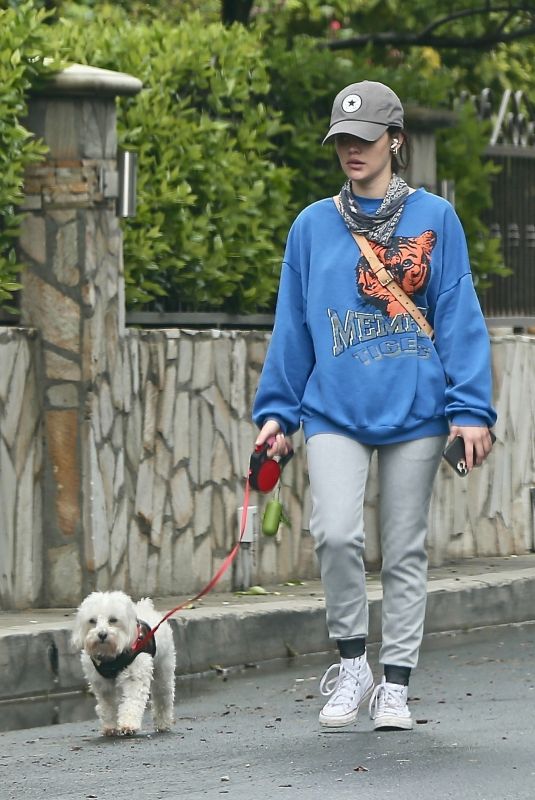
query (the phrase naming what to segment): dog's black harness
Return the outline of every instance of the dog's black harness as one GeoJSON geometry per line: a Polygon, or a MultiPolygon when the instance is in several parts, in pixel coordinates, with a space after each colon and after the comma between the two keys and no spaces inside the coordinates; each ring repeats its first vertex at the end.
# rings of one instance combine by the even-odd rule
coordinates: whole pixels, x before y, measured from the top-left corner
{"type": "Polygon", "coordinates": [[[138,620],[138,635],[135,644],[147,639],[139,649],[133,647],[124,651],[113,659],[105,660],[97,660],[91,658],[93,664],[98,673],[105,678],[112,679],[116,678],[118,674],[130,665],[140,653],[147,653],[154,658],[156,651],[156,641],[154,635],[147,637],[152,628],[144,621],[138,620]]]}

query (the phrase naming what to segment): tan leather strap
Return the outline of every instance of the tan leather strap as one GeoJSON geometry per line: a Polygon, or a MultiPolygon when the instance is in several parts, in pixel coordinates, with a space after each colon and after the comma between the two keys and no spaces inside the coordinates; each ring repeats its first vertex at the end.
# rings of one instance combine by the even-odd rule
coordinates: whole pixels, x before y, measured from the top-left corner
{"type": "MultiPolygon", "coordinates": [[[[351,232],[361,252],[367,260],[370,268],[381,284],[406,310],[422,330],[432,339],[434,334],[433,329],[422,313],[401,287],[395,280],[392,274],[381,262],[371,247],[368,241],[364,236],[351,232]]],[[[339,202],[339,196],[335,196],[333,199],[338,210],[340,211],[339,202]]]]}
{"type": "Polygon", "coordinates": [[[414,303],[395,280],[391,273],[381,262],[372,249],[368,241],[364,236],[351,232],[356,241],[361,251],[366,258],[370,267],[382,286],[388,290],[405,309],[419,326],[421,330],[427,334],[430,338],[433,338],[433,329],[422,313],[414,303]]]}

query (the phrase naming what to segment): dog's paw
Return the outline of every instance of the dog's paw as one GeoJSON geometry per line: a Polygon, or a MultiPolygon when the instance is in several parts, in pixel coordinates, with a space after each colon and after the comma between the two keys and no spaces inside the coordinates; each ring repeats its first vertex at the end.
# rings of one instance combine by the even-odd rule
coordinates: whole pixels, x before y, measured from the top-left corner
{"type": "Polygon", "coordinates": [[[118,735],[118,732],[116,728],[112,727],[104,727],[102,730],[102,735],[105,736],[109,737],[113,737],[118,735]]]}
{"type": "Polygon", "coordinates": [[[127,736],[133,736],[139,733],[140,728],[124,725],[117,729],[117,735],[126,737],[127,736]]]}
{"type": "Polygon", "coordinates": [[[174,723],[174,719],[169,721],[160,721],[154,724],[154,728],[156,732],[167,732],[172,730],[174,723]]]}

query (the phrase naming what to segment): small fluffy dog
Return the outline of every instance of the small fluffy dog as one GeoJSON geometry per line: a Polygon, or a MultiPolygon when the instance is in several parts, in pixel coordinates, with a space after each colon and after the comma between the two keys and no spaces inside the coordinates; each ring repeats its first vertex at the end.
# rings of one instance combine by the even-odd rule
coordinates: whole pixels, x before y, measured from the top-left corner
{"type": "Polygon", "coordinates": [[[96,710],[104,736],[134,735],[141,729],[142,719],[150,694],[154,728],[159,731],[169,730],[174,723],[175,651],[171,627],[167,622],[163,623],[137,654],[133,654],[132,648],[136,642],[142,641],[148,631],[158,623],[163,615],[157,613],[150,598],[143,598],[137,604],[122,591],[92,592],[84,599],[77,611],[72,638],[73,645],[81,650],[81,658],[84,674],[97,700],[96,710]]]}

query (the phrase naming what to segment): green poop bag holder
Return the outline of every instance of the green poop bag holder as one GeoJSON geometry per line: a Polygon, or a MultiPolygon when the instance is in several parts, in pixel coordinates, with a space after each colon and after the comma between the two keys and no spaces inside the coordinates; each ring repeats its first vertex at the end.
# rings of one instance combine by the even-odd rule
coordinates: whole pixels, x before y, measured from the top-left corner
{"type": "Polygon", "coordinates": [[[263,534],[270,537],[275,537],[281,524],[284,524],[290,528],[290,521],[284,511],[283,505],[280,499],[280,485],[277,491],[277,497],[268,501],[263,515],[262,524],[262,530],[263,534]]]}

